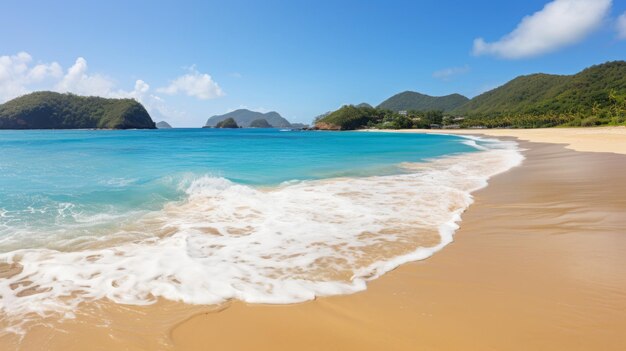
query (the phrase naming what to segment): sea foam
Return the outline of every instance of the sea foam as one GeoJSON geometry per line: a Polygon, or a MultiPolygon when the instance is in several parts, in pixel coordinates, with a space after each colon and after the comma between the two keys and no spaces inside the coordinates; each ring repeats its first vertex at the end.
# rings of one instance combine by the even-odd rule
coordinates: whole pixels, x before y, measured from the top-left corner
{"type": "Polygon", "coordinates": [[[253,303],[285,304],[310,300],[316,297],[352,293],[366,289],[366,283],[406,262],[427,258],[451,242],[462,213],[472,202],[471,192],[486,186],[488,179],[521,163],[523,158],[515,143],[473,138],[466,141],[481,151],[402,165],[406,172],[398,175],[332,179],[286,183],[274,188],[257,188],[233,183],[223,178],[204,176],[185,184],[186,199],[169,203],[163,209],[144,214],[112,235],[112,241],[94,243],[85,249],[66,251],[39,248],[18,250],[0,254],[0,262],[12,267],[13,272],[0,279],[0,309],[4,315],[25,320],[30,316],[58,314],[70,318],[80,302],[106,298],[122,304],[150,304],[161,298],[193,304],[216,304],[232,298],[253,303]]]}

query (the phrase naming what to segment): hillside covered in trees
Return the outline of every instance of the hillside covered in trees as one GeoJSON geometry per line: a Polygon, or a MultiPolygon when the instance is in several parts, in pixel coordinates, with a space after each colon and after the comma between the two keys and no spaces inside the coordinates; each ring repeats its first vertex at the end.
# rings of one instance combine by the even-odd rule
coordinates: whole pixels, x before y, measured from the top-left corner
{"type": "Polygon", "coordinates": [[[14,99],[0,105],[0,129],[91,129],[95,128],[102,129],[152,129],[157,128],[146,110],[140,103],[132,99],[110,99],[98,97],[88,97],[71,94],[64,94],[53,92],[35,92],[14,99]]]}
{"type": "Polygon", "coordinates": [[[231,129],[240,128],[236,121],[232,118],[228,118],[219,122],[218,122],[215,128],[220,128],[231,129]]]}
{"type": "Polygon", "coordinates": [[[439,109],[405,109],[403,113],[384,107],[384,103],[375,108],[348,105],[328,114],[318,117],[315,122],[316,127],[321,129],[344,130],[366,128],[429,128],[434,127],[497,128],[529,128],[563,126],[626,125],[626,61],[616,61],[590,67],[575,75],[559,75],[537,74],[518,77],[500,87],[480,95],[451,110],[439,109]]]}
{"type": "MultiPolygon", "coordinates": [[[[414,110],[419,111],[440,110],[446,112],[454,110],[469,101],[468,98],[459,94],[455,94],[439,97],[435,97],[410,91],[405,91],[389,98],[377,106],[378,109],[389,110],[396,112],[414,110]]],[[[357,105],[357,107],[364,107],[360,105],[357,105]]]]}
{"type": "Polygon", "coordinates": [[[518,77],[502,86],[478,96],[451,113],[466,116],[465,126],[508,127],[546,127],[562,125],[571,126],[615,125],[626,123],[626,61],[616,61],[590,67],[575,75],[559,75],[537,74],[518,77]]]}

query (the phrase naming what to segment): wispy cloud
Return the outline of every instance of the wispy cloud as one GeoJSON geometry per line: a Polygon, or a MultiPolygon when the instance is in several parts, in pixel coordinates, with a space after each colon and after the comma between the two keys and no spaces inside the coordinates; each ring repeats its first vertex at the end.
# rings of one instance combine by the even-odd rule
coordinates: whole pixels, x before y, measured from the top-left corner
{"type": "Polygon", "coordinates": [[[437,79],[439,79],[443,81],[450,81],[456,76],[462,75],[467,73],[470,71],[470,67],[467,65],[464,66],[458,67],[453,67],[447,68],[433,72],[432,76],[437,79]]]}
{"type": "Polygon", "coordinates": [[[626,40],[626,12],[619,16],[617,20],[617,24],[618,38],[624,40],[626,40]]]}
{"type": "Polygon", "coordinates": [[[188,69],[190,72],[177,78],[170,82],[168,86],[157,89],[158,92],[170,95],[175,95],[181,93],[203,100],[212,99],[223,96],[225,95],[220,86],[214,81],[210,75],[198,72],[194,65],[188,69]]]}
{"type": "Polygon", "coordinates": [[[487,42],[482,38],[475,39],[473,49],[474,55],[491,55],[508,59],[517,59],[535,56],[551,52],[563,47],[577,43],[599,27],[611,8],[612,0],[555,0],[545,5],[543,9],[522,19],[515,30],[497,41],[493,42],[487,42]]]}

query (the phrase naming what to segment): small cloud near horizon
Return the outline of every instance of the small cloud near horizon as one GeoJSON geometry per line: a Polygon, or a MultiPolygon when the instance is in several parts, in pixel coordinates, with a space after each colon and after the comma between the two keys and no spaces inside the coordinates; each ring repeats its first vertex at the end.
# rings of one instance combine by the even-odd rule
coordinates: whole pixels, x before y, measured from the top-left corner
{"type": "Polygon", "coordinates": [[[474,56],[489,55],[507,59],[521,59],[545,54],[576,43],[582,40],[599,27],[609,13],[613,0],[554,0],[545,5],[543,9],[523,18],[514,31],[506,35],[496,42],[487,42],[482,38],[474,39],[473,52],[474,56]]]}
{"type": "Polygon", "coordinates": [[[626,40],[626,12],[625,12],[617,18],[617,26],[618,38],[622,40],[626,40]]]}
{"type": "Polygon", "coordinates": [[[195,97],[201,100],[205,100],[212,99],[224,96],[225,94],[219,85],[208,74],[199,72],[194,65],[188,68],[189,73],[178,77],[170,82],[169,86],[158,88],[158,92],[170,95],[175,95],[182,93],[188,96],[195,97]]]}
{"type": "Polygon", "coordinates": [[[433,72],[432,76],[437,79],[444,81],[450,81],[456,76],[462,75],[467,73],[470,71],[470,67],[467,65],[459,67],[453,67],[447,68],[433,72]]]}

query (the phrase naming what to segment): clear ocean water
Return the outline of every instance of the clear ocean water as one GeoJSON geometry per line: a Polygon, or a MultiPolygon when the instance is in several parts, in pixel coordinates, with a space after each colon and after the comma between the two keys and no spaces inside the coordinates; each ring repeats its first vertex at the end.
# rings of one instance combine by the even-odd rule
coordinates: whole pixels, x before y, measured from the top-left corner
{"type": "Polygon", "coordinates": [[[417,162],[455,153],[476,151],[476,149],[463,143],[464,139],[451,136],[404,134],[345,132],[282,132],[277,129],[251,129],[229,130],[207,129],[170,129],[166,130],[93,131],[84,130],[46,131],[0,131],[0,211],[3,215],[4,229],[0,229],[0,237],[10,235],[12,226],[56,226],[74,223],[76,216],[63,216],[63,211],[79,214],[84,218],[103,213],[118,215],[130,211],[159,209],[167,202],[185,197],[185,185],[201,176],[222,177],[236,183],[258,186],[271,186],[290,181],[343,177],[394,174],[404,171],[397,166],[402,162],[417,162]]]}
{"type": "Polygon", "coordinates": [[[0,131],[0,264],[10,265],[17,273],[0,281],[0,311],[23,319],[29,314],[69,312],[82,301],[106,298],[120,303],[145,304],[161,298],[197,304],[211,304],[234,298],[250,302],[291,303],[328,295],[350,293],[365,289],[367,282],[407,261],[426,258],[450,242],[462,212],[472,203],[471,192],[486,185],[489,178],[514,166],[523,160],[513,143],[445,135],[387,133],[286,131],[271,129],[220,130],[214,129],[172,129],[164,130],[94,131],[0,131]]]}

